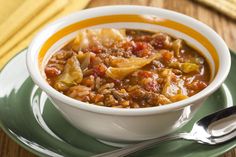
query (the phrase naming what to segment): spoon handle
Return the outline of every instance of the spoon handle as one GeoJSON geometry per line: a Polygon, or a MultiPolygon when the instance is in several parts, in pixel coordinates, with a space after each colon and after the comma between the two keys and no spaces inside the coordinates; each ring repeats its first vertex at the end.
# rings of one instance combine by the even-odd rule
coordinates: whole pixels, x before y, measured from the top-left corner
{"type": "Polygon", "coordinates": [[[155,145],[165,141],[171,140],[182,139],[186,139],[190,140],[194,138],[188,133],[179,133],[177,134],[172,134],[164,136],[150,140],[145,141],[140,143],[128,146],[123,148],[108,152],[100,154],[93,156],[94,157],[123,157],[136,152],[150,148],[155,145]]]}

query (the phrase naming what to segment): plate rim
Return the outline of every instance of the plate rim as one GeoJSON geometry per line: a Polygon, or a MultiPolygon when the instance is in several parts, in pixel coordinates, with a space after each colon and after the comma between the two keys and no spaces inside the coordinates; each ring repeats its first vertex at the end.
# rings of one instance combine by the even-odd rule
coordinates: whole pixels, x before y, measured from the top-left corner
{"type": "MultiPolygon", "coordinates": [[[[30,152],[35,155],[42,157],[51,157],[47,155],[40,152],[36,150],[31,147],[30,147],[24,143],[17,139],[19,138],[15,137],[15,135],[10,133],[10,131],[8,131],[6,126],[4,126],[2,121],[0,118],[0,130],[1,128],[3,132],[15,142],[20,146],[24,148],[26,150],[30,152]]],[[[0,74],[4,68],[16,57],[24,52],[25,52],[29,49],[28,48],[27,46],[26,48],[24,48],[17,53],[8,60],[0,70],[0,74]]]]}

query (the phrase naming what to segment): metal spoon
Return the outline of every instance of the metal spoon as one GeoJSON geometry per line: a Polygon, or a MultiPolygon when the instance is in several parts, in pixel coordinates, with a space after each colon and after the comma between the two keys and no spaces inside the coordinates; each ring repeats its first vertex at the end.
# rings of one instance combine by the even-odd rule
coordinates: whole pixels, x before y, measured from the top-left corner
{"type": "Polygon", "coordinates": [[[94,157],[123,157],[136,152],[150,148],[155,145],[165,141],[171,140],[182,139],[195,141],[199,143],[205,144],[212,145],[220,144],[230,140],[236,137],[236,106],[234,106],[219,111],[209,115],[201,119],[197,122],[194,125],[192,129],[189,133],[181,133],[171,134],[161,137],[155,139],[149,140],[136,144],[112,151],[100,154],[93,156],[94,157]]]}

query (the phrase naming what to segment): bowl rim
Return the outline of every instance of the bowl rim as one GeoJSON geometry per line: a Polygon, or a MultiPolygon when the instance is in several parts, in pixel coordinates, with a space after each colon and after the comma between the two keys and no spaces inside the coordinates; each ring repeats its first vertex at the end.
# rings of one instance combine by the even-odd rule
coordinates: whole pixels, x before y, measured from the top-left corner
{"type": "MultiPolygon", "coordinates": [[[[204,99],[218,89],[226,78],[229,72],[231,63],[230,53],[228,47],[220,36],[207,25],[193,18],[180,13],[165,9],[152,7],[131,5],[117,5],[113,6],[107,6],[99,7],[88,9],[78,12],[73,13],[69,15],[59,19],[45,27],[38,33],[32,41],[29,47],[27,52],[26,59],[27,68],[33,81],[44,91],[52,98],[60,101],[71,107],[97,113],[107,114],[114,115],[124,115],[129,116],[148,115],[178,110],[184,107],[191,105],[195,102],[204,99]],[[35,55],[34,45],[38,44],[39,37],[43,32],[48,30],[51,26],[56,25],[62,21],[67,20],[74,16],[82,16],[86,14],[91,14],[97,11],[103,10],[105,16],[110,14],[115,9],[124,9],[128,10],[137,9],[145,11],[139,14],[144,14],[150,10],[164,13],[165,14],[169,14],[175,17],[181,18],[185,20],[190,24],[199,26],[199,28],[207,30],[209,34],[213,35],[215,42],[221,45],[221,51],[216,51],[220,59],[219,52],[224,54],[223,56],[226,63],[220,62],[218,71],[211,83],[204,89],[198,93],[184,100],[161,106],[133,109],[119,108],[115,108],[100,106],[93,104],[83,102],[69,97],[59,92],[50,86],[42,76],[39,67],[35,64],[39,63],[33,59],[38,59],[38,55],[35,55]]],[[[198,29],[196,31],[200,32],[198,29]]]]}

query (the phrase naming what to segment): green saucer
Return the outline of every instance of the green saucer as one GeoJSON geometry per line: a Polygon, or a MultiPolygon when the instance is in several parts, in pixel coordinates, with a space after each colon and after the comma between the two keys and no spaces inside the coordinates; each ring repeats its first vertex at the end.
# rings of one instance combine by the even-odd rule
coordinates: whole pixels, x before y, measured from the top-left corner
{"type": "MultiPolygon", "coordinates": [[[[20,145],[30,151],[40,156],[67,157],[72,157],[89,156],[115,149],[114,147],[106,145],[83,133],[76,129],[68,123],[51,103],[44,92],[35,85],[29,76],[25,63],[25,59],[26,49],[10,61],[0,73],[0,126],[6,133],[20,145]]],[[[236,147],[236,140],[233,140],[225,144],[214,146],[203,145],[192,142],[181,140],[177,140],[160,144],[153,148],[131,156],[150,157],[158,156],[179,157],[214,157],[224,153],[232,148],[236,147]]],[[[180,131],[189,131],[194,122],[205,115],[229,106],[232,106],[236,98],[236,55],[232,54],[232,67],[229,75],[227,79],[220,89],[210,96],[192,120],[184,127],[180,131]]]]}

